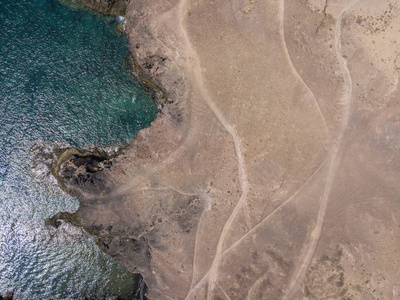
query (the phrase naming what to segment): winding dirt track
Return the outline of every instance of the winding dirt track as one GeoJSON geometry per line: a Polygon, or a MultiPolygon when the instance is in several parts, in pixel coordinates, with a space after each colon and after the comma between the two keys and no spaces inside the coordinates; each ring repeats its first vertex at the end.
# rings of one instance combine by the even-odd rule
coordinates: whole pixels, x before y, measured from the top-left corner
{"type": "MultiPolygon", "coordinates": [[[[339,133],[330,151],[329,158],[330,156],[329,168],[319,209],[316,224],[312,232],[311,231],[310,241],[306,243],[305,254],[301,260],[301,264],[290,283],[287,290],[285,292],[283,299],[287,300],[292,299],[293,295],[300,287],[304,280],[307,271],[310,265],[321,236],[323,226],[327,209],[330,193],[340,162],[341,157],[340,148],[350,119],[352,104],[352,79],[346,61],[343,57],[341,51],[341,25],[344,14],[361,0],[356,0],[352,2],[342,10],[337,18],[335,29],[335,39],[334,39],[336,55],[344,78],[344,89],[343,96],[344,108],[342,120],[339,133]]],[[[284,8],[282,7],[282,18],[284,18],[283,13],[284,8]]],[[[284,0],[282,0],[282,6],[283,6],[284,0]]]]}
{"type": "Polygon", "coordinates": [[[190,54],[194,62],[193,71],[193,75],[197,84],[197,88],[202,98],[218,120],[229,134],[231,135],[235,148],[238,162],[238,173],[242,194],[231,214],[224,225],[219,239],[214,260],[210,268],[199,282],[193,287],[193,281],[190,290],[188,291],[186,299],[188,299],[196,289],[198,287],[208,278],[208,282],[209,286],[207,294],[207,298],[210,299],[215,288],[215,284],[218,274],[218,269],[223,250],[222,245],[223,247],[227,232],[231,227],[234,219],[240,211],[246,204],[246,199],[248,191],[248,182],[244,157],[242,153],[242,148],[240,140],[233,127],[226,119],[213,102],[205,87],[198,56],[194,50],[187,33],[183,25],[183,15],[185,12],[185,5],[187,4],[187,0],[181,0],[179,5],[180,13],[180,20],[181,28],[187,48],[190,50],[190,54]]]}
{"type": "MultiPolygon", "coordinates": [[[[191,55],[194,59],[194,64],[193,73],[196,79],[197,86],[200,90],[203,99],[226,130],[232,137],[236,149],[240,182],[242,189],[242,195],[225,224],[219,239],[217,248],[212,265],[202,278],[195,284],[193,281],[185,299],[189,299],[196,290],[208,279],[207,299],[211,299],[215,288],[215,284],[218,274],[218,269],[221,258],[227,253],[237,246],[246,237],[258,229],[259,225],[266,221],[296,196],[299,191],[316,175],[328,159],[329,161],[329,167],[322,196],[318,213],[316,225],[311,234],[310,239],[306,244],[305,252],[300,266],[285,292],[284,299],[291,299],[292,296],[302,284],[306,273],[313,257],[321,235],[330,193],[339,164],[340,158],[340,148],[349,120],[351,112],[352,94],[352,82],[350,73],[347,67],[347,64],[341,53],[341,24],[344,14],[361,0],[355,0],[342,10],[337,18],[335,30],[335,49],[337,58],[345,81],[343,95],[344,111],[339,133],[329,152],[327,159],[323,162],[308,180],[298,190],[258,224],[255,226],[227,249],[222,249],[227,232],[232,225],[233,220],[246,203],[246,199],[248,188],[248,182],[245,170],[245,163],[241,148],[240,141],[231,124],[228,123],[224,116],[218,109],[212,101],[203,83],[202,74],[199,59],[182,24],[183,19],[181,19],[181,28],[184,35],[187,46],[191,51],[191,55]]],[[[280,1],[280,32],[282,40],[282,47],[286,56],[288,63],[293,73],[302,83],[306,87],[312,98],[316,106],[328,134],[329,130],[315,95],[299,74],[294,66],[285,42],[284,21],[285,0],[280,1]]],[[[182,17],[185,12],[185,5],[188,0],[182,0],[180,4],[180,16],[182,17]]]]}
{"type": "MultiPolygon", "coordinates": [[[[238,163],[239,177],[242,190],[242,194],[233,211],[227,220],[220,236],[212,265],[202,278],[195,285],[193,281],[185,299],[189,299],[196,290],[208,279],[207,299],[211,299],[215,288],[215,284],[218,274],[218,269],[222,256],[234,248],[248,235],[257,229],[259,224],[254,227],[241,238],[227,249],[222,248],[227,232],[230,228],[234,219],[246,203],[246,198],[248,190],[248,183],[244,159],[239,138],[235,132],[233,127],[225,118],[215,105],[208,94],[203,82],[201,69],[198,56],[194,50],[187,33],[183,25],[183,20],[182,16],[186,13],[185,8],[188,0],[181,0],[180,5],[181,27],[186,43],[191,55],[194,59],[194,63],[193,74],[197,83],[197,87],[201,94],[203,99],[219,121],[231,136],[236,150],[238,163]]],[[[340,36],[341,24],[343,15],[360,0],[356,0],[342,10],[337,19],[335,31],[335,51],[345,80],[344,91],[344,100],[345,106],[339,134],[330,151],[329,157],[329,168],[317,218],[317,222],[309,241],[301,264],[289,286],[284,296],[284,299],[291,299],[291,295],[296,291],[302,283],[307,270],[310,264],[321,235],[324,220],[329,198],[329,194],[334,181],[335,174],[339,164],[340,156],[340,146],[344,136],[350,115],[351,110],[352,92],[352,83],[350,74],[345,61],[341,54],[340,36]]],[[[284,23],[284,0],[280,1],[280,32],[282,40],[282,44],[288,63],[294,74],[308,90],[317,108],[326,130],[329,134],[329,130],[315,95],[299,74],[294,66],[285,42],[284,23]]],[[[278,210],[296,196],[300,189],[295,194],[290,197],[259,223],[267,221],[278,210]]],[[[325,164],[325,160],[308,180],[302,185],[305,186],[321,168],[325,164]]]]}

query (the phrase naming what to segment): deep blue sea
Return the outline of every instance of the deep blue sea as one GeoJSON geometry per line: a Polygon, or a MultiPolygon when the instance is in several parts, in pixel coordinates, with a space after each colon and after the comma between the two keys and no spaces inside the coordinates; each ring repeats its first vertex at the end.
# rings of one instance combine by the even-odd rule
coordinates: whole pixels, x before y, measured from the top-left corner
{"type": "Polygon", "coordinates": [[[135,86],[124,66],[124,60],[128,52],[126,39],[115,30],[119,20],[97,15],[87,11],[67,7],[54,0],[0,0],[0,295],[13,290],[17,299],[78,299],[87,296],[103,297],[118,295],[124,298],[131,297],[134,277],[121,266],[97,249],[93,240],[80,229],[64,223],[57,231],[44,225],[45,219],[61,211],[74,212],[78,207],[78,201],[62,192],[51,180],[39,176],[31,168],[31,148],[38,145],[50,150],[53,144],[67,144],[80,147],[103,146],[122,144],[133,138],[139,129],[147,126],[155,119],[157,110],[148,97],[135,86]]]}

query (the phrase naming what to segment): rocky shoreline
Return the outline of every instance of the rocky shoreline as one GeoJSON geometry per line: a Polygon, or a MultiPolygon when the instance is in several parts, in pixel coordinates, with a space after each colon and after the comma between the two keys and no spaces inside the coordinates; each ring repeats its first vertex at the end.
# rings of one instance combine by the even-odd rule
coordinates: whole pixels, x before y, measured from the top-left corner
{"type": "Polygon", "coordinates": [[[72,4],[79,5],[89,8],[97,12],[108,15],[117,16],[124,16],[126,11],[127,3],[128,5],[128,0],[66,0],[68,1],[72,3],[72,4]]]}
{"type": "MultiPolygon", "coordinates": [[[[44,224],[58,228],[61,224],[61,219],[76,226],[84,228],[88,233],[97,237],[96,242],[100,249],[112,256],[116,250],[123,251],[125,247],[134,248],[136,260],[150,260],[150,255],[146,242],[141,239],[126,239],[126,233],[124,229],[120,232],[109,225],[106,229],[101,226],[87,226],[82,220],[82,211],[90,210],[94,203],[99,202],[98,198],[106,200],[106,195],[115,190],[115,186],[110,183],[103,171],[110,168],[113,164],[113,160],[123,155],[125,148],[129,148],[129,144],[110,154],[99,149],[89,150],[65,147],[55,148],[52,157],[52,165],[48,166],[52,174],[62,189],[69,194],[78,198],[81,206],[76,213],[61,212],[46,220],[44,224]],[[119,241],[115,246],[115,239],[119,241]],[[111,249],[109,243],[113,243],[111,249]]],[[[134,81],[150,96],[152,100],[160,109],[165,105],[172,104],[165,91],[153,76],[154,68],[159,69],[166,59],[158,56],[147,57],[140,64],[131,50],[125,61],[125,66],[130,72],[134,81]]],[[[125,16],[128,0],[104,0],[100,1],[94,0],[68,0],[71,4],[85,7],[102,14],[114,16],[125,16]]],[[[147,286],[141,275],[137,273],[138,281],[135,288],[137,300],[147,299],[147,286]]],[[[140,49],[139,43],[138,43],[130,49],[140,49]]],[[[112,201],[118,201],[118,196],[107,200],[112,201]]]]}
{"type": "Polygon", "coordinates": [[[8,292],[4,297],[0,295],[0,300],[12,300],[14,299],[14,295],[13,292],[8,292]]]}

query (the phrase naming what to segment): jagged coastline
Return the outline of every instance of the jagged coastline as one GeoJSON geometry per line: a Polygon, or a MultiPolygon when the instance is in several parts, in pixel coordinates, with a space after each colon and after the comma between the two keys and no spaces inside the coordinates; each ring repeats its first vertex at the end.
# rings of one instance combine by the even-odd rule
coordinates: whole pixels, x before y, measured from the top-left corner
{"type": "MultiPolygon", "coordinates": [[[[58,227],[61,219],[83,228],[90,234],[97,236],[96,243],[102,251],[116,259],[132,273],[141,275],[136,290],[138,299],[146,299],[148,283],[152,288],[148,295],[155,299],[161,296],[156,284],[157,278],[153,276],[151,264],[152,259],[151,244],[159,239],[158,235],[148,236],[156,224],[160,225],[161,219],[153,220],[157,216],[147,216],[145,212],[142,217],[148,220],[143,224],[138,218],[137,225],[126,225],[120,222],[92,221],[112,216],[107,213],[103,215],[98,210],[98,205],[119,206],[125,199],[124,193],[120,191],[120,184],[119,180],[124,173],[125,162],[136,165],[140,168],[149,164],[156,164],[160,160],[165,159],[177,149],[186,135],[189,123],[183,121],[185,106],[184,99],[187,95],[187,89],[183,73],[175,62],[176,53],[167,47],[160,39],[155,37],[149,29],[148,19],[143,17],[144,9],[148,9],[146,1],[88,1],[70,1],[104,14],[123,16],[127,11],[125,29],[128,40],[130,52],[125,61],[125,65],[132,75],[133,79],[151,98],[160,111],[156,119],[149,128],[142,129],[134,140],[118,150],[116,154],[110,155],[100,150],[89,150],[70,148],[56,149],[58,159],[51,168],[51,172],[58,182],[60,187],[69,194],[77,197],[80,203],[78,211],[72,214],[61,212],[46,220],[46,225],[58,227]],[[150,152],[159,152],[156,159],[150,152]],[[154,149],[149,152],[148,147],[154,149]]],[[[189,215],[184,214],[184,219],[174,212],[174,218],[179,217],[185,230],[190,233],[191,221],[190,216],[199,212],[198,196],[189,196],[185,200],[189,215]]],[[[191,115],[185,115],[188,120],[191,115]]]]}
{"type": "MultiPolygon", "coordinates": [[[[61,212],[46,220],[44,224],[58,228],[63,220],[86,230],[90,234],[98,237],[96,242],[100,249],[113,256],[106,242],[110,242],[110,235],[119,235],[111,232],[111,228],[105,228],[93,226],[86,226],[82,218],[82,209],[88,208],[100,198],[105,199],[104,196],[111,193],[115,190],[115,186],[110,183],[104,171],[110,169],[114,160],[124,155],[125,150],[131,148],[129,144],[119,148],[116,152],[111,154],[98,148],[92,150],[67,147],[54,149],[56,159],[50,167],[52,174],[62,189],[69,194],[78,198],[81,207],[76,213],[61,212]],[[103,233],[107,231],[108,235],[103,233]]],[[[137,85],[148,94],[153,102],[160,109],[172,103],[161,83],[151,73],[155,68],[159,69],[167,58],[155,55],[145,58],[139,63],[135,50],[140,49],[139,42],[133,46],[130,42],[130,51],[125,61],[125,65],[137,85]]],[[[125,16],[128,0],[67,0],[70,4],[88,8],[101,14],[115,16],[125,16]]],[[[146,299],[147,285],[140,275],[136,287],[136,299],[146,299]]],[[[139,253],[138,258],[149,257],[148,247],[142,252],[142,242],[138,241],[139,253]]],[[[112,196],[111,200],[117,202],[119,197],[112,196]]],[[[158,119],[162,118],[163,113],[159,113],[158,119]]]]}
{"type": "MultiPolygon", "coordinates": [[[[129,144],[119,148],[117,152],[110,154],[105,151],[96,148],[92,150],[66,147],[54,149],[57,159],[51,167],[51,173],[56,179],[62,189],[68,193],[81,199],[94,194],[101,196],[108,191],[113,190],[107,184],[104,178],[102,178],[102,172],[104,168],[110,168],[114,159],[119,156],[123,155],[125,148],[129,148],[129,144]]],[[[156,72],[165,68],[163,64],[167,58],[154,55],[142,58],[139,63],[135,50],[140,49],[140,42],[133,45],[130,43],[130,51],[125,60],[125,67],[127,68],[136,84],[140,86],[150,96],[152,100],[159,109],[163,108],[165,104],[173,104],[161,82],[156,79],[151,72],[156,72]]],[[[88,8],[94,11],[105,15],[118,16],[125,16],[127,6],[129,1],[125,0],[66,0],[72,4],[88,8]]],[[[80,225],[78,216],[71,217],[61,213],[48,220],[48,224],[55,224],[56,218],[64,218],[76,225],[80,225]]],[[[163,116],[162,112],[158,117],[159,118],[163,116]]],[[[129,35],[128,31],[124,33],[129,35]]]]}
{"type": "MultiPolygon", "coordinates": [[[[92,150],[67,147],[54,149],[57,159],[51,169],[51,173],[57,180],[61,188],[71,195],[79,197],[85,197],[84,189],[90,190],[89,194],[97,194],[101,195],[104,191],[103,184],[106,190],[110,188],[105,187],[106,183],[93,184],[93,182],[99,182],[104,180],[100,178],[103,169],[111,166],[113,160],[119,156],[123,156],[125,149],[130,147],[129,144],[119,148],[117,152],[110,154],[105,151],[96,148],[92,150]],[[71,182],[80,176],[81,180],[71,182]],[[72,169],[81,173],[72,172],[72,169]],[[83,168],[84,164],[86,169],[83,168]]],[[[140,42],[136,42],[133,46],[130,38],[129,40],[129,32],[124,33],[128,35],[128,39],[130,51],[125,60],[125,66],[132,76],[132,78],[145,92],[149,94],[152,100],[159,109],[163,108],[163,112],[158,114],[158,119],[163,118],[166,112],[176,118],[182,117],[180,114],[174,114],[174,109],[170,109],[174,101],[170,99],[177,95],[171,95],[171,88],[168,92],[164,87],[165,83],[159,80],[160,76],[154,76],[155,71],[160,74],[165,73],[167,57],[163,57],[157,54],[148,56],[138,55],[141,50],[140,42]],[[164,108],[166,104],[168,107],[164,108]]],[[[67,0],[72,4],[89,8],[96,12],[107,15],[118,16],[125,16],[127,6],[129,1],[125,0],[67,0]]],[[[171,78],[177,83],[182,81],[181,79],[171,78]]],[[[168,77],[168,83],[172,80],[168,77]]]]}
{"type": "Polygon", "coordinates": [[[125,15],[126,9],[128,2],[128,0],[65,0],[63,1],[69,2],[75,5],[79,5],[84,7],[89,8],[97,12],[108,15],[117,16],[121,16],[125,15]]]}

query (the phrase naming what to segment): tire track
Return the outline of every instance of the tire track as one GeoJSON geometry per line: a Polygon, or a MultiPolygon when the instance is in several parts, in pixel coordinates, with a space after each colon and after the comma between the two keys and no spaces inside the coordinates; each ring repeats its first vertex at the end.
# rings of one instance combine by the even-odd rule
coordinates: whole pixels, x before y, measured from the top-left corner
{"type": "Polygon", "coordinates": [[[310,236],[310,240],[308,244],[300,266],[290,283],[284,295],[283,299],[290,300],[303,282],[321,236],[323,224],[325,219],[326,212],[330,193],[335,177],[336,173],[338,169],[341,156],[340,151],[340,147],[342,143],[344,135],[348,126],[351,111],[352,101],[352,81],[350,72],[347,66],[347,62],[343,57],[341,53],[341,25],[344,14],[356,4],[359,0],[353,1],[342,10],[338,16],[336,23],[334,41],[336,54],[340,68],[344,77],[344,94],[343,99],[345,104],[343,117],[339,133],[330,151],[330,165],[318,213],[316,224],[310,236]]]}
{"type": "Polygon", "coordinates": [[[327,124],[318,101],[314,93],[304,80],[300,74],[298,72],[292,61],[291,56],[287,47],[285,36],[284,23],[284,4],[285,4],[284,0],[280,1],[280,15],[279,17],[280,21],[279,30],[281,38],[281,42],[282,46],[286,59],[293,74],[306,88],[308,92],[311,96],[315,105],[319,115],[324,125],[328,138],[330,137],[330,131],[327,124]]]}
{"type": "Polygon", "coordinates": [[[231,136],[234,144],[238,163],[238,174],[240,186],[241,186],[242,194],[224,225],[218,242],[215,257],[209,269],[196,285],[188,291],[186,299],[208,278],[207,299],[211,299],[214,288],[215,290],[219,266],[221,260],[224,243],[228,232],[235,218],[238,214],[247,204],[247,196],[249,187],[247,174],[245,164],[244,156],[242,152],[242,145],[234,127],[227,121],[225,117],[217,107],[208,94],[208,92],[204,86],[204,81],[202,75],[199,58],[191,43],[188,35],[183,25],[183,21],[184,9],[188,0],[181,0],[179,6],[180,14],[179,14],[181,30],[186,46],[190,53],[194,63],[192,70],[193,79],[197,86],[200,96],[213,113],[217,119],[231,136]]]}

